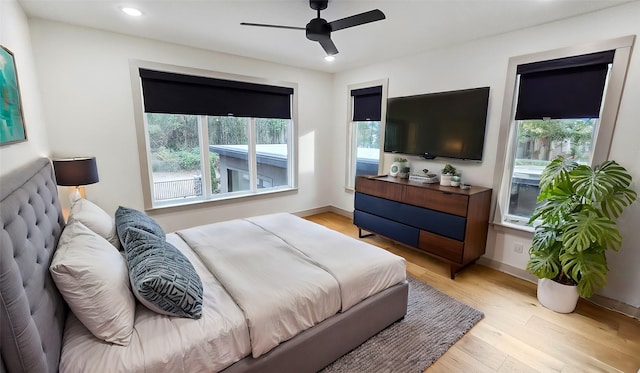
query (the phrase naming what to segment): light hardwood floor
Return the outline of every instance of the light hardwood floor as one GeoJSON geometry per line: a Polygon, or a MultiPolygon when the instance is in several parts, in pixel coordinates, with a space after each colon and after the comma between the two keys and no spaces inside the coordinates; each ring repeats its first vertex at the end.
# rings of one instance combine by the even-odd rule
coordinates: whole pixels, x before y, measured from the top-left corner
{"type": "MultiPolygon", "coordinates": [[[[363,239],[407,259],[407,272],[443,292],[483,312],[486,316],[425,372],[628,372],[637,373],[640,368],[640,321],[603,308],[581,299],[575,312],[571,314],[559,314],[542,307],[536,299],[536,285],[484,266],[473,265],[458,273],[455,280],[449,279],[449,266],[440,261],[377,236],[363,239]]],[[[349,218],[333,213],[323,213],[307,217],[307,219],[354,237],[359,233],[349,218]]]]}

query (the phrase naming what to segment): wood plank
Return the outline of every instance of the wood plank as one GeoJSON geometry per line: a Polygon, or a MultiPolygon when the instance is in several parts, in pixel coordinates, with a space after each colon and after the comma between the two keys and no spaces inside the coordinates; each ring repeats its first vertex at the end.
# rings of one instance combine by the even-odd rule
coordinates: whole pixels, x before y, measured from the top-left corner
{"type": "Polygon", "coordinates": [[[511,373],[515,372],[522,373],[537,373],[538,371],[510,356],[505,360],[503,365],[496,371],[499,373],[511,373]]]}
{"type": "Polygon", "coordinates": [[[494,371],[499,370],[507,360],[508,356],[505,352],[486,342],[472,334],[470,334],[456,343],[455,347],[460,349],[469,355],[473,357],[475,361],[480,362],[494,371]]]}
{"type": "Polygon", "coordinates": [[[467,372],[490,373],[496,372],[495,370],[483,364],[461,349],[455,346],[453,346],[433,365],[426,371],[430,373],[437,372],[449,373],[454,372],[467,372]]]}
{"type": "Polygon", "coordinates": [[[500,330],[487,323],[479,322],[473,329],[473,335],[501,350],[508,352],[508,355],[538,371],[560,371],[564,366],[563,360],[559,359],[544,351],[534,348],[526,342],[500,330]]]}

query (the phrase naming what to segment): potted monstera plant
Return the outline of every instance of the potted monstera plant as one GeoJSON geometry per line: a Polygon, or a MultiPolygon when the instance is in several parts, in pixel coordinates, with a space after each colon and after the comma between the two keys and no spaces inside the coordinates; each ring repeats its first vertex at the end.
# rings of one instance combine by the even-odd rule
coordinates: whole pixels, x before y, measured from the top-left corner
{"type": "Polygon", "coordinates": [[[578,164],[566,158],[558,157],[545,167],[540,177],[538,202],[543,202],[535,210],[529,222],[535,225],[535,231],[531,247],[529,251],[530,257],[526,268],[540,279],[538,283],[538,300],[546,307],[558,312],[574,312],[579,296],[591,297],[595,289],[605,285],[608,271],[606,254],[608,250],[618,251],[621,246],[622,238],[615,221],[622,213],[624,209],[636,200],[637,194],[630,186],[632,179],[626,169],[614,161],[606,161],[593,167],[578,164]]]}

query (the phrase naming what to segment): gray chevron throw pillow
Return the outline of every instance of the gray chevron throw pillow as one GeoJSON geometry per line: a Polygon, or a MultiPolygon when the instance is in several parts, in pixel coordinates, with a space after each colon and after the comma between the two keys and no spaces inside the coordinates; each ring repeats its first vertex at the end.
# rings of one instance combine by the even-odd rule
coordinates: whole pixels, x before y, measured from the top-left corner
{"type": "Polygon", "coordinates": [[[201,317],[203,293],[201,280],[191,263],[176,247],[157,236],[144,230],[129,226],[124,232],[123,236],[124,240],[123,245],[125,250],[132,290],[137,299],[148,308],[159,313],[174,316],[185,317],[197,319],[201,317]]]}
{"type": "Polygon", "coordinates": [[[115,213],[115,220],[116,230],[121,243],[124,244],[126,230],[130,227],[134,227],[148,232],[164,240],[166,238],[165,233],[161,226],[152,218],[144,213],[135,209],[119,206],[115,213]]]}

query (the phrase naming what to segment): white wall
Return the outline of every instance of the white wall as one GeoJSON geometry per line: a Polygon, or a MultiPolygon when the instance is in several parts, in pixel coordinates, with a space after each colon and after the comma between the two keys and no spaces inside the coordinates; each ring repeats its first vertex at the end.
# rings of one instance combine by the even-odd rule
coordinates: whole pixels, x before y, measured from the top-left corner
{"type": "MultiPolygon", "coordinates": [[[[389,97],[486,86],[491,88],[484,157],[481,164],[451,161],[454,165],[462,170],[463,180],[472,184],[491,187],[494,179],[497,149],[506,145],[497,142],[508,60],[511,57],[640,33],[640,2],[634,2],[618,7],[537,27],[522,30],[392,61],[377,64],[336,75],[334,83],[336,136],[338,143],[346,143],[345,134],[347,103],[344,98],[348,85],[389,77],[389,97]]],[[[637,228],[640,221],[640,203],[636,202],[620,219],[619,227],[623,236],[623,246],[620,252],[608,254],[609,264],[608,286],[601,290],[599,294],[640,308],[640,272],[637,267],[640,262],[640,232],[637,228]]],[[[637,44],[631,59],[610,156],[628,169],[634,178],[633,188],[640,192],[640,149],[637,144],[640,133],[640,49],[637,44]]],[[[524,242],[527,248],[531,239],[517,235],[497,232],[491,229],[486,256],[491,260],[524,270],[528,257],[526,252],[519,254],[512,251],[514,242],[524,242]]],[[[343,184],[333,184],[336,207],[348,210],[353,210],[353,193],[343,191],[343,184]]],[[[425,161],[413,156],[410,160],[412,168],[439,170],[445,161],[425,161]]],[[[334,160],[336,169],[343,175],[347,152],[341,151],[334,160]]],[[[391,157],[386,156],[385,171],[391,157]]]]}
{"type": "Polygon", "coordinates": [[[47,156],[49,152],[46,127],[40,97],[29,29],[27,18],[22,9],[15,0],[2,0],[0,4],[0,44],[10,50],[14,56],[20,89],[26,131],[28,141],[0,147],[0,175],[5,174],[37,158],[47,156]]]}
{"type": "Polygon", "coordinates": [[[37,19],[32,19],[30,23],[37,70],[39,74],[52,154],[56,156],[96,156],[100,182],[86,187],[87,197],[112,214],[119,205],[143,209],[143,202],[134,119],[132,92],[129,70],[129,59],[135,59],[288,82],[298,83],[299,189],[297,193],[280,194],[248,201],[239,201],[152,213],[166,230],[170,231],[189,226],[233,218],[279,211],[295,212],[331,205],[330,195],[322,192],[334,183],[330,160],[325,156],[333,135],[330,123],[332,83],[331,75],[327,74],[161,42],[37,19]]]}

